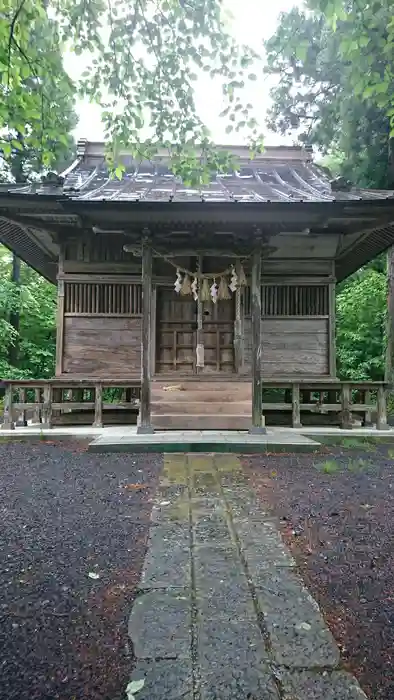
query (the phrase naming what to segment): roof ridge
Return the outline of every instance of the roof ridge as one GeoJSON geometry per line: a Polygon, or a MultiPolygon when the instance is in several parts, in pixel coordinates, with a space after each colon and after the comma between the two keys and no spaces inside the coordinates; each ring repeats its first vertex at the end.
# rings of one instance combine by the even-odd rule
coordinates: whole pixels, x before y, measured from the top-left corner
{"type": "MultiPolygon", "coordinates": [[[[283,144],[276,146],[266,146],[261,154],[256,154],[252,159],[250,156],[250,149],[244,145],[216,144],[217,150],[225,150],[231,152],[234,156],[247,161],[272,160],[277,160],[282,159],[286,160],[307,162],[312,160],[313,150],[311,146],[299,146],[295,145],[289,146],[283,144]]],[[[103,158],[105,154],[105,146],[104,142],[94,141],[90,141],[86,139],[79,139],[77,143],[77,152],[78,156],[87,157],[98,157],[103,158]]],[[[151,160],[169,160],[169,155],[168,150],[164,148],[160,148],[151,160]]],[[[124,147],[119,150],[119,158],[132,155],[131,149],[124,147]]],[[[197,152],[199,147],[196,147],[197,152]]]]}

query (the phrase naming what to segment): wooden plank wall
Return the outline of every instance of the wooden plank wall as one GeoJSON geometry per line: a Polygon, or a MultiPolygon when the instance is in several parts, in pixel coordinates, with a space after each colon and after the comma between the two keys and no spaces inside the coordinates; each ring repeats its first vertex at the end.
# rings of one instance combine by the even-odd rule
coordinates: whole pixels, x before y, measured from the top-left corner
{"type": "Polygon", "coordinates": [[[112,277],[106,281],[103,277],[98,281],[67,281],[67,276],[64,285],[63,351],[62,370],[58,375],[82,375],[86,377],[109,377],[139,375],[141,362],[142,293],[140,284],[114,281],[112,277]]]}
{"type": "MultiPolygon", "coordinates": [[[[262,286],[262,327],[261,331],[262,347],[262,372],[265,377],[303,376],[330,376],[330,373],[335,372],[334,365],[330,366],[330,288],[328,283],[312,284],[266,284],[262,286]]],[[[243,373],[248,374],[251,370],[251,337],[250,296],[249,289],[245,290],[244,346],[244,362],[243,373]]]]}
{"type": "Polygon", "coordinates": [[[108,379],[112,376],[124,377],[130,374],[139,374],[141,359],[141,319],[123,318],[119,317],[113,318],[76,317],[65,317],[63,372],[69,374],[82,374],[87,377],[98,377],[102,376],[108,379]]]}
{"type": "MultiPolygon", "coordinates": [[[[328,321],[324,319],[303,318],[299,319],[275,319],[264,317],[262,321],[262,366],[263,376],[272,377],[293,376],[297,375],[314,376],[328,375],[328,321]]],[[[244,370],[247,374],[251,369],[251,320],[245,318],[244,370]]]]}

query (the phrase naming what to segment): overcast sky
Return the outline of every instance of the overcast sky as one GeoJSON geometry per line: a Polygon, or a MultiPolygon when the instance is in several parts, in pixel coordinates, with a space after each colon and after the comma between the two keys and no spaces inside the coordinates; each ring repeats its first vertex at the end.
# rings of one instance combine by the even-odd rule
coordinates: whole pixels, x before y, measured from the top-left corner
{"type": "MultiPolygon", "coordinates": [[[[262,53],[262,43],[274,33],[277,25],[280,12],[287,11],[300,2],[296,0],[276,0],[271,2],[267,0],[227,0],[227,4],[234,17],[233,32],[239,42],[248,44],[258,52],[262,53]]],[[[203,75],[196,85],[196,103],[202,118],[210,130],[214,141],[221,144],[240,143],[241,139],[234,136],[225,134],[226,122],[218,116],[222,108],[221,94],[216,83],[203,75]]],[[[266,137],[266,144],[274,144],[283,143],[287,140],[282,137],[268,134],[264,125],[264,119],[269,103],[269,91],[272,81],[264,78],[251,84],[244,91],[244,101],[253,103],[255,111],[254,115],[258,120],[266,137]]],[[[77,108],[79,122],[76,132],[76,138],[85,138],[91,141],[102,141],[104,136],[100,116],[100,109],[96,106],[84,101],[78,101],[77,108]]],[[[69,53],[65,58],[65,67],[73,78],[77,78],[84,69],[81,58],[69,53]]]]}

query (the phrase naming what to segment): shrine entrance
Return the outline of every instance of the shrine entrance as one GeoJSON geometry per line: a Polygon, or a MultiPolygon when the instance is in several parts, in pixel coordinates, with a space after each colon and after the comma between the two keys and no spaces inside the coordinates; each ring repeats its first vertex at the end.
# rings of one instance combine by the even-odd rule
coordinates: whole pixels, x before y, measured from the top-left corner
{"type": "Polygon", "coordinates": [[[202,303],[202,337],[204,348],[203,366],[197,366],[197,302],[190,296],[183,296],[175,292],[173,288],[157,288],[156,322],[156,374],[185,376],[197,374],[234,374],[234,299],[218,300],[215,304],[211,301],[202,303]]]}

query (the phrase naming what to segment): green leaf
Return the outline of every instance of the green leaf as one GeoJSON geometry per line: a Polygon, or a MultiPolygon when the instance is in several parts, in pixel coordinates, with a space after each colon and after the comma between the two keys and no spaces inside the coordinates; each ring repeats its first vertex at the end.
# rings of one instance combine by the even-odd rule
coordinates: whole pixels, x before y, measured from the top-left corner
{"type": "Polygon", "coordinates": [[[12,150],[11,143],[9,142],[0,142],[0,146],[6,158],[7,157],[8,158],[11,154],[12,150]]]}
{"type": "Polygon", "coordinates": [[[387,82],[381,82],[374,86],[375,92],[378,94],[383,94],[381,93],[387,94],[389,90],[389,83],[387,82]]]}
{"type": "Polygon", "coordinates": [[[65,134],[60,134],[58,135],[58,139],[64,146],[68,147],[70,145],[70,141],[69,137],[65,134]]]}

